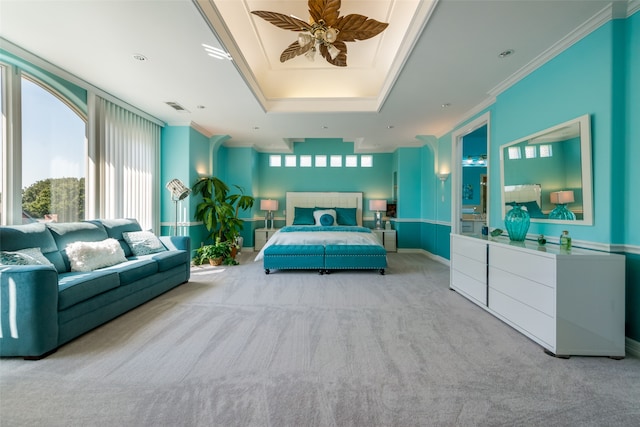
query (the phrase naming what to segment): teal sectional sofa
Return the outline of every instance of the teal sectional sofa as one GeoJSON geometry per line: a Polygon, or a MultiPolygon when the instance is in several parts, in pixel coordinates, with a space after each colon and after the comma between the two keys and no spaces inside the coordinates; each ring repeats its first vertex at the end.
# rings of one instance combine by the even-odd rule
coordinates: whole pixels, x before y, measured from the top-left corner
{"type": "MultiPolygon", "coordinates": [[[[38,223],[0,227],[0,247],[3,263],[0,268],[0,356],[20,356],[30,359],[39,359],[52,353],[60,346],[110,320],[189,280],[190,274],[190,239],[185,236],[162,236],[156,239],[157,246],[152,253],[140,255],[139,247],[127,243],[125,237],[144,233],[135,218],[64,223],[38,223]],[[67,252],[78,245],[100,245],[104,242],[112,243],[118,253],[126,258],[114,265],[87,271],[78,270],[78,260],[74,253],[71,261],[67,252]],[[7,265],[12,264],[24,264],[25,253],[31,253],[34,247],[37,254],[42,253],[44,263],[37,265],[7,265]],[[115,239],[121,247],[121,252],[114,241],[109,239],[115,239]]],[[[31,264],[39,264],[37,259],[31,264]]]]}

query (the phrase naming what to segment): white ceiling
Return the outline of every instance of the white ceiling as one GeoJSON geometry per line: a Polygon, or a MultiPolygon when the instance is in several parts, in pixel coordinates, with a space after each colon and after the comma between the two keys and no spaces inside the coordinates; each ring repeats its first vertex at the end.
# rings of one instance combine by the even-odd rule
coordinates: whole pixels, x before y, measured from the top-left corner
{"type": "Polygon", "coordinates": [[[103,0],[0,0],[0,47],[15,52],[15,45],[170,125],[192,125],[207,135],[228,135],[226,146],[251,146],[262,151],[290,151],[293,141],[309,138],[340,138],[354,143],[358,152],[385,152],[401,146],[423,146],[422,135],[442,135],[492,101],[499,92],[611,16],[625,16],[628,3],[593,0],[440,0],[433,8],[430,0],[343,0],[341,14],[358,13],[390,24],[388,29],[370,40],[348,43],[348,68],[324,65],[320,57],[311,65],[303,56],[281,64],[278,59],[283,49],[296,38],[296,34],[272,26],[247,12],[258,9],[291,14],[306,20],[306,1],[241,0],[127,0],[123,1],[103,0]],[[234,60],[214,59],[206,53],[203,44],[229,50],[234,60]],[[348,80],[360,72],[378,73],[373,77],[355,77],[368,82],[363,86],[348,80]],[[177,112],[166,104],[169,100],[181,104],[188,112],[177,112]],[[510,48],[516,53],[501,59],[498,54],[510,48]],[[141,62],[133,59],[133,54],[142,54],[149,60],[141,62]],[[287,97],[295,86],[294,98],[287,97]]]}

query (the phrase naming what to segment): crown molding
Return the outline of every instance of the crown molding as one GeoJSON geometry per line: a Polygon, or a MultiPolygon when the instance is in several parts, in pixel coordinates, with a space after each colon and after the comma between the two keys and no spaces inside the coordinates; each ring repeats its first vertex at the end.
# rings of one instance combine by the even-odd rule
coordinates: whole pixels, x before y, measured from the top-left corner
{"type": "Polygon", "coordinates": [[[555,57],[570,47],[613,18],[614,8],[613,4],[610,4],[574,30],[562,39],[557,42],[531,61],[488,92],[494,98],[555,57]]]}
{"type": "Polygon", "coordinates": [[[640,0],[630,0],[627,4],[627,8],[626,15],[627,19],[629,17],[639,10],[640,10],[640,0]]]}

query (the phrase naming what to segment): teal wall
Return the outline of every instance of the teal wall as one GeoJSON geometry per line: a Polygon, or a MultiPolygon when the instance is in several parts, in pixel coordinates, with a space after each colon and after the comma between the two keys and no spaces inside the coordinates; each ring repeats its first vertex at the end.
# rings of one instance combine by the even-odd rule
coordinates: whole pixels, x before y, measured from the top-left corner
{"type": "Polygon", "coordinates": [[[58,76],[28,62],[0,48],[0,61],[10,64],[35,77],[48,85],[57,91],[86,115],[87,113],[87,99],[88,95],[86,90],[58,76]]]}

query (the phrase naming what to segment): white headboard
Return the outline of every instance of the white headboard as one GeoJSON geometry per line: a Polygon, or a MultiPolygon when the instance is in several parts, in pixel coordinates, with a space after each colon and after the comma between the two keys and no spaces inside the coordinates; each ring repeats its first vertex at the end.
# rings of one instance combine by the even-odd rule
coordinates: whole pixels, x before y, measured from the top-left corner
{"type": "Polygon", "coordinates": [[[362,192],[286,192],[286,225],[292,225],[294,219],[295,207],[330,207],[357,208],[356,214],[357,224],[362,227],[362,192]]]}
{"type": "Polygon", "coordinates": [[[504,192],[505,194],[505,203],[513,202],[517,202],[519,203],[531,201],[536,201],[540,207],[542,206],[541,201],[541,196],[542,190],[540,184],[523,184],[521,185],[517,185],[505,186],[504,192]]]}

